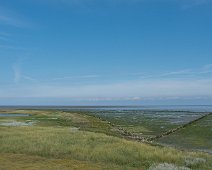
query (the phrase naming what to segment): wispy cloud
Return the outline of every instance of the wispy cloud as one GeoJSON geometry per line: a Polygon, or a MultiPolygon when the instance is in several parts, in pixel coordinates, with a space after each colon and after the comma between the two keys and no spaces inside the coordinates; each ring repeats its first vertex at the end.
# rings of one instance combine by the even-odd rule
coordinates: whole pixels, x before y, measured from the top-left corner
{"type": "Polygon", "coordinates": [[[33,26],[32,22],[27,20],[24,15],[20,15],[20,14],[14,11],[10,10],[7,9],[0,6],[0,25],[5,25],[18,28],[29,28],[33,27],[33,26]]]}
{"type": "MultiPolygon", "coordinates": [[[[206,65],[199,69],[188,69],[173,71],[161,73],[153,74],[140,74],[141,75],[140,78],[143,79],[152,79],[165,78],[169,78],[173,79],[178,78],[195,78],[202,77],[203,79],[209,76],[210,73],[212,73],[212,64],[207,64],[209,65],[206,65]]],[[[140,76],[138,72],[137,74],[134,75],[140,76]]]]}
{"type": "Polygon", "coordinates": [[[21,80],[24,79],[34,83],[38,83],[39,82],[35,79],[22,73],[21,67],[19,62],[18,62],[14,64],[12,68],[14,73],[14,83],[16,84],[20,83],[21,80]]]}
{"type": "MultiPolygon", "coordinates": [[[[179,76],[184,76],[191,75],[192,73],[191,69],[187,69],[183,70],[173,71],[167,72],[156,74],[152,74],[148,75],[147,73],[147,75],[143,74],[139,77],[142,79],[148,79],[163,78],[169,77],[172,76],[170,77],[175,78],[179,76]]],[[[137,75],[139,75],[138,73],[137,75]]]]}
{"type": "Polygon", "coordinates": [[[17,63],[13,65],[14,77],[14,83],[16,83],[16,84],[20,82],[21,76],[21,70],[19,64],[17,64],[17,63]]]}
{"type": "Polygon", "coordinates": [[[53,79],[54,81],[57,80],[65,80],[78,79],[83,79],[96,78],[101,77],[98,75],[83,75],[79,76],[70,76],[58,77],[53,79]]]}
{"type": "Polygon", "coordinates": [[[12,50],[28,50],[26,48],[14,46],[8,45],[1,45],[0,43],[0,47],[1,49],[12,50]]]}
{"type": "Polygon", "coordinates": [[[20,76],[26,80],[28,80],[35,83],[36,83],[40,82],[36,79],[26,75],[22,75],[20,76]]]}
{"type": "Polygon", "coordinates": [[[13,26],[18,27],[26,27],[26,24],[18,19],[11,17],[0,14],[0,24],[4,24],[13,26]]]}
{"type": "Polygon", "coordinates": [[[191,73],[191,69],[184,69],[186,70],[181,70],[168,72],[163,74],[160,75],[162,76],[167,76],[180,75],[186,75],[191,73]]]}
{"type": "MultiPolygon", "coordinates": [[[[201,73],[205,68],[206,70],[211,69],[210,63],[196,71],[189,69],[174,71],[156,75],[153,77],[145,79],[126,80],[121,82],[114,82],[89,84],[82,83],[81,85],[68,85],[63,83],[55,85],[50,82],[46,83],[40,83],[35,79],[22,73],[20,63],[16,63],[13,67],[14,75],[14,80],[15,84],[19,84],[18,86],[15,85],[10,87],[0,88],[0,97],[10,97],[39,98],[66,98],[76,100],[104,101],[123,100],[129,100],[133,101],[147,99],[151,99],[190,98],[201,98],[212,97],[212,77],[198,76],[192,79],[185,78],[181,78],[177,79],[169,78],[177,75],[192,74],[209,74],[207,73],[201,73]],[[23,80],[31,81],[30,85],[23,80]],[[18,82],[22,82],[20,85],[18,82]],[[161,75],[163,78],[162,80],[161,75]]],[[[99,76],[97,75],[84,75],[80,76],[65,77],[68,78],[79,79],[94,78],[99,76]]],[[[59,77],[58,80],[62,80],[59,77]]]]}
{"type": "Polygon", "coordinates": [[[181,5],[182,3],[182,8],[184,9],[188,9],[193,7],[198,6],[205,4],[206,4],[210,1],[208,0],[177,0],[180,1],[181,5]]]}
{"type": "MultiPolygon", "coordinates": [[[[180,4],[184,9],[200,5],[205,4],[211,0],[102,0],[103,4],[108,3],[112,4],[114,7],[114,5],[125,4],[133,4],[149,2],[153,3],[158,2],[156,3],[160,2],[162,3],[171,2],[169,1],[180,3],[180,4]]],[[[35,0],[32,2],[36,3],[52,5],[61,5],[80,6],[84,6],[82,7],[88,6],[91,4],[95,4],[99,3],[99,0],[35,0]]]]}

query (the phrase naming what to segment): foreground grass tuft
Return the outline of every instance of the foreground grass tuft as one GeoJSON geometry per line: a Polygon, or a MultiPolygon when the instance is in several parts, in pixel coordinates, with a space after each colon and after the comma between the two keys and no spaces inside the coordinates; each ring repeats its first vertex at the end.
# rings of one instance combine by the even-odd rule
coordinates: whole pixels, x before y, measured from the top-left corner
{"type": "Polygon", "coordinates": [[[160,163],[162,164],[153,165],[148,169],[151,170],[192,170],[190,168],[184,167],[179,167],[172,164],[164,163],[160,163]]]}

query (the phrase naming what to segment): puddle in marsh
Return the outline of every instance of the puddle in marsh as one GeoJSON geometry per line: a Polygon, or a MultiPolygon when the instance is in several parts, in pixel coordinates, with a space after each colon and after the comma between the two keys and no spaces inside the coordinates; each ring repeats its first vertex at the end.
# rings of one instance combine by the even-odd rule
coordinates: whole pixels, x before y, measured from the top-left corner
{"type": "Polygon", "coordinates": [[[36,122],[35,121],[23,122],[12,121],[10,122],[0,122],[0,125],[3,126],[31,126],[35,124],[36,122]]]}
{"type": "Polygon", "coordinates": [[[70,130],[72,133],[77,133],[75,132],[79,131],[79,128],[75,127],[71,127],[70,130]]]}
{"type": "Polygon", "coordinates": [[[31,116],[28,114],[22,114],[10,113],[6,114],[4,113],[0,113],[0,117],[18,117],[31,116]]]}

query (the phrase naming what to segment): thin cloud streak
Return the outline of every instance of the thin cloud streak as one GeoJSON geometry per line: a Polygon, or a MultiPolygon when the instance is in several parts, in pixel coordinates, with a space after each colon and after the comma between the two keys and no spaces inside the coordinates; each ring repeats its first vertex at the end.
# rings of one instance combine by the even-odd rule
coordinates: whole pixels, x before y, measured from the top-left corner
{"type": "MultiPolygon", "coordinates": [[[[139,79],[135,80],[125,81],[121,83],[106,83],[102,84],[98,83],[94,84],[90,84],[72,85],[65,85],[61,80],[61,84],[55,85],[50,82],[47,84],[42,83],[31,77],[27,75],[22,73],[20,63],[13,64],[14,78],[14,85],[2,88],[0,88],[0,98],[14,97],[15,98],[68,98],[72,99],[89,100],[141,100],[145,98],[151,99],[158,98],[175,98],[208,97],[212,97],[212,77],[202,76],[196,77],[192,79],[186,79],[183,77],[176,79],[172,78],[179,75],[200,74],[209,74],[207,73],[201,73],[206,70],[209,71],[212,66],[209,64],[196,71],[189,69],[174,71],[156,75],[146,79],[139,79]],[[30,81],[31,83],[27,85],[27,81],[30,81]],[[20,84],[18,83],[23,82],[20,84]]],[[[64,77],[69,79],[71,78],[78,79],[95,78],[100,76],[98,75],[84,75],[80,76],[64,77]]],[[[59,81],[62,78],[58,78],[59,81]]]]}
{"type": "Polygon", "coordinates": [[[167,72],[159,74],[144,75],[140,76],[141,79],[149,79],[160,78],[172,76],[183,76],[192,74],[191,70],[189,69],[185,69],[187,70],[183,70],[175,71],[167,72]]]}
{"type": "Polygon", "coordinates": [[[23,79],[28,80],[35,83],[39,83],[39,81],[38,80],[26,75],[21,75],[21,78],[25,78],[23,79]]]}
{"type": "Polygon", "coordinates": [[[14,83],[16,83],[16,84],[20,82],[21,76],[21,72],[20,68],[18,64],[14,64],[13,66],[14,76],[14,83]]]}
{"type": "Polygon", "coordinates": [[[182,9],[186,9],[185,10],[190,8],[202,5],[206,4],[210,1],[208,0],[180,0],[182,4],[182,9]]]}
{"type": "MultiPolygon", "coordinates": [[[[33,28],[34,26],[34,24],[30,21],[25,18],[25,15],[21,15],[17,13],[14,11],[6,9],[0,6],[0,25],[3,25],[11,27],[20,28],[33,28]]],[[[7,33],[3,33],[3,35],[8,35],[7,33]]],[[[1,31],[0,33],[1,35],[1,31]]]]}
{"type": "MultiPolygon", "coordinates": [[[[133,4],[149,2],[153,3],[156,2],[158,3],[158,1],[162,3],[170,2],[170,1],[174,2],[179,3],[182,9],[186,9],[201,5],[206,4],[210,1],[208,0],[120,0],[102,0],[102,2],[109,3],[113,5],[111,6],[116,6],[120,4],[133,4]]],[[[99,1],[97,0],[41,0],[32,0],[32,2],[41,4],[52,5],[61,5],[80,6],[85,7],[90,5],[91,4],[99,3],[99,1]]]]}
{"type": "Polygon", "coordinates": [[[170,77],[175,78],[179,77],[179,78],[191,76],[192,77],[205,74],[212,73],[212,63],[211,65],[207,65],[200,69],[195,71],[195,70],[190,69],[186,69],[174,71],[167,72],[156,74],[148,74],[138,73],[124,74],[118,75],[120,74],[106,75],[90,75],[74,76],[70,76],[60,77],[52,79],[53,81],[62,80],[67,80],[82,79],[91,78],[108,77],[126,77],[135,76],[139,78],[140,79],[150,79],[165,78],[170,77]]]}
{"type": "Polygon", "coordinates": [[[25,48],[19,47],[7,45],[0,45],[0,48],[8,50],[28,50],[25,48]]]}
{"type": "Polygon", "coordinates": [[[80,76],[70,76],[60,77],[52,79],[53,81],[60,80],[64,80],[77,79],[83,79],[96,78],[101,77],[98,75],[84,75],[80,76]]]}
{"type": "MultiPolygon", "coordinates": [[[[197,70],[188,69],[175,71],[172,71],[159,74],[143,75],[139,77],[142,79],[148,79],[165,78],[170,77],[174,79],[175,78],[183,78],[183,77],[187,78],[191,77],[192,78],[197,76],[197,77],[201,75],[201,76],[205,75],[209,75],[207,74],[212,73],[212,64],[210,65],[210,64],[205,66],[204,65],[201,69],[197,70]]],[[[138,73],[137,75],[139,75],[138,73]]]]}
{"type": "Polygon", "coordinates": [[[17,19],[10,17],[2,15],[0,15],[0,24],[8,25],[16,27],[22,27],[20,28],[25,27],[26,27],[26,24],[23,22],[17,19]]]}
{"type": "Polygon", "coordinates": [[[14,83],[16,84],[20,83],[22,79],[28,80],[29,81],[33,83],[37,83],[40,82],[35,79],[27,75],[22,74],[21,67],[20,66],[20,62],[19,64],[18,62],[14,64],[12,68],[14,73],[14,83]]]}
{"type": "MultiPolygon", "coordinates": [[[[47,79],[44,80],[46,81],[39,81],[33,78],[30,78],[30,76],[25,76],[26,81],[27,79],[30,80],[30,79],[35,82],[39,82],[43,84],[51,84],[51,82],[58,82],[58,84],[62,84],[66,81],[69,81],[76,82],[80,80],[81,81],[88,79],[91,79],[102,78],[106,80],[109,78],[110,79],[118,78],[120,79],[133,76],[135,81],[142,80],[151,80],[168,79],[172,80],[177,79],[183,79],[192,81],[197,79],[201,79],[212,78],[212,65],[209,64],[204,66],[200,69],[196,70],[190,69],[186,69],[174,71],[167,72],[156,74],[144,74],[140,73],[124,74],[100,75],[102,76],[95,74],[83,75],[67,76],[54,78],[49,80],[47,79]]],[[[23,78],[25,78],[24,77],[22,74],[23,78]]],[[[99,79],[100,81],[102,80],[100,79],[99,79]]]]}

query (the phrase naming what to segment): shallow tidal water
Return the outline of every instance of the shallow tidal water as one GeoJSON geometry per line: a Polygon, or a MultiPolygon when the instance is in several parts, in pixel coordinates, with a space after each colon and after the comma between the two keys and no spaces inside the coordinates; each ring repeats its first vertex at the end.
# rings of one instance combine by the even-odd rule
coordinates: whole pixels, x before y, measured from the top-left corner
{"type": "Polygon", "coordinates": [[[0,117],[20,117],[29,116],[29,114],[12,114],[14,113],[10,114],[0,113],[0,117]]]}

